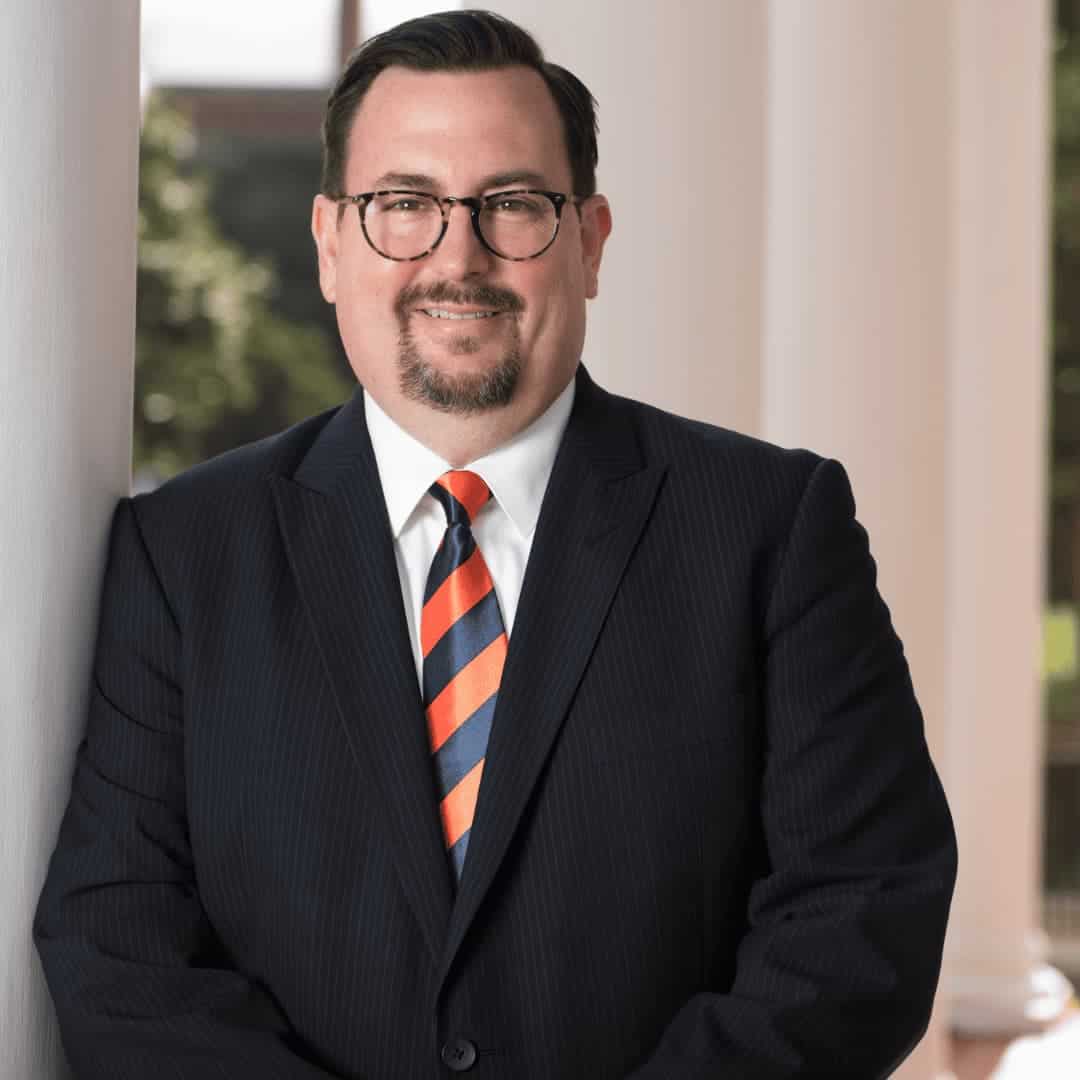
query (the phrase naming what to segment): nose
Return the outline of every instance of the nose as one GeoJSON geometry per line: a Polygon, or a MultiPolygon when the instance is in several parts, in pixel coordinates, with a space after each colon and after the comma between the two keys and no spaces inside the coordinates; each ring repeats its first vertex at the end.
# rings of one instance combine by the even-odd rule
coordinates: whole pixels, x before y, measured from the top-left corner
{"type": "Polygon", "coordinates": [[[448,222],[442,240],[428,259],[438,264],[440,272],[449,277],[467,278],[471,275],[490,273],[495,257],[483,246],[474,230],[470,207],[460,203],[451,203],[448,213],[448,222]]]}

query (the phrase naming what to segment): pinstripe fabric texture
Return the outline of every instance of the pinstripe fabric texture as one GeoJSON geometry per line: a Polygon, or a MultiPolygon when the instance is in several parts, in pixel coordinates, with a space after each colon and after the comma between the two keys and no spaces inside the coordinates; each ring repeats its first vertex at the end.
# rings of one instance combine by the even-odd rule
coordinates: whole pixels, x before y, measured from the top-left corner
{"type": "Polygon", "coordinates": [[[787,450],[606,394],[580,368],[574,405],[548,484],[504,662],[468,847],[467,869],[456,889],[446,850],[422,693],[418,689],[391,536],[359,391],[343,406],[191,470],[151,493],[119,502],[109,540],[86,729],[33,931],[73,1071],[80,1078],[436,1080],[475,1054],[469,1075],[507,1080],[648,1080],[729,1077],[864,1079],[887,1076],[925,1029],[936,982],[957,857],[949,815],[927,748],[903,650],[875,584],[875,567],[843,467],[804,450],[787,450]]]}
{"type": "Polygon", "coordinates": [[[444,834],[456,881],[461,879],[484,765],[484,759],[507,648],[507,639],[491,576],[471,530],[472,521],[491,495],[483,479],[470,471],[453,470],[440,477],[429,489],[446,513],[447,530],[435,556],[426,583],[421,619],[424,703],[438,786],[437,794],[444,834]]]}

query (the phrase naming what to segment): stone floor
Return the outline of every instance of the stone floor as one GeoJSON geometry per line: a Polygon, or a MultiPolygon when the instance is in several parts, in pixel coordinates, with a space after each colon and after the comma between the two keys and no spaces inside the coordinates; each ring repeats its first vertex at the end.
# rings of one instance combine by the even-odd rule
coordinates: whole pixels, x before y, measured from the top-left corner
{"type": "Polygon", "coordinates": [[[1080,1080],[1080,1008],[1073,1007],[1067,1015],[1042,1034],[1009,1040],[973,1039],[954,1036],[952,1040],[952,1067],[956,1080],[1080,1080]]]}

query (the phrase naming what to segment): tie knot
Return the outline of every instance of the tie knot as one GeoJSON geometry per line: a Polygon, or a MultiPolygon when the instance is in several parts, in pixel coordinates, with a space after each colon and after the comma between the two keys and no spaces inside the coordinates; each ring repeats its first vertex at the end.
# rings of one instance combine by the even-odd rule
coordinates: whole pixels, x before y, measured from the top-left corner
{"type": "Polygon", "coordinates": [[[476,473],[465,470],[452,470],[443,474],[428,490],[442,505],[446,515],[448,525],[461,524],[470,525],[475,516],[490,496],[490,490],[482,478],[476,473]]]}

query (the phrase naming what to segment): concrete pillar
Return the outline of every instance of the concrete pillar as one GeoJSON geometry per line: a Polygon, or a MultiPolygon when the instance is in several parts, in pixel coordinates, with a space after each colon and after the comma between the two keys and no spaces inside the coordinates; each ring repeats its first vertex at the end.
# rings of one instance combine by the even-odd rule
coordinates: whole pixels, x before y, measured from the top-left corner
{"type": "Polygon", "coordinates": [[[0,253],[0,461],[4,462],[0,522],[0,745],[0,853],[0,972],[0,1075],[48,1080],[66,1075],[52,1010],[31,940],[31,918],[69,791],[74,752],[82,731],[108,526],[116,498],[129,490],[131,444],[137,193],[139,0],[112,0],[107,4],[5,0],[0,7],[0,253]]]}
{"type": "Polygon", "coordinates": [[[960,873],[949,942],[949,980],[953,1026],[970,1033],[1024,1031],[1057,1017],[1071,990],[1060,974],[1043,963],[1045,940],[1040,925],[1043,743],[1038,661],[1044,584],[1048,410],[1048,179],[1051,35],[1047,0],[954,0],[952,84],[954,133],[953,148],[950,290],[952,311],[948,427],[947,733],[950,792],[961,846],[960,873]]]}
{"type": "MultiPolygon", "coordinates": [[[[769,77],[762,434],[780,444],[809,447],[846,465],[879,568],[879,584],[905,645],[935,761],[944,772],[946,526],[946,393],[948,389],[950,254],[950,5],[934,0],[828,0],[813,4],[774,0],[769,5],[769,77]]],[[[925,1040],[897,1075],[917,1080],[942,1076],[947,1065],[945,1020],[939,1007],[925,1040]]]]}
{"type": "Polygon", "coordinates": [[[765,8],[755,0],[687,0],[666,6],[651,0],[593,0],[589,3],[552,3],[548,0],[497,0],[488,6],[533,31],[549,58],[580,75],[598,100],[600,161],[597,186],[612,202],[614,225],[600,276],[600,296],[590,305],[584,361],[601,385],[689,416],[745,430],[758,426],[758,357],[760,352],[765,85],[765,8]]]}

